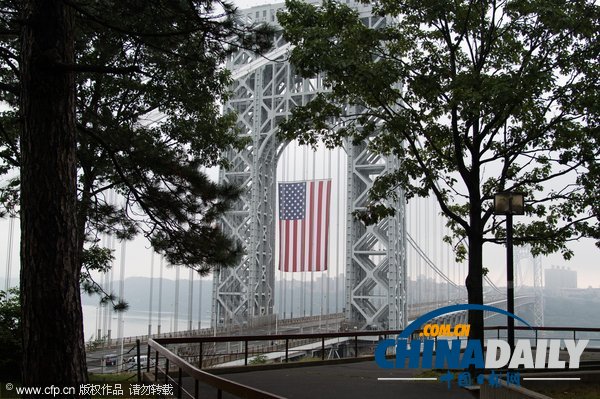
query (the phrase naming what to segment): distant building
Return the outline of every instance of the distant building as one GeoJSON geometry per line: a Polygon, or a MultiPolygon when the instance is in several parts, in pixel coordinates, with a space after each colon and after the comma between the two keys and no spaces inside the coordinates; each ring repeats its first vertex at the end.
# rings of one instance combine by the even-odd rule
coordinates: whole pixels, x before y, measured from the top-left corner
{"type": "Polygon", "coordinates": [[[577,288],[577,272],[564,267],[553,266],[549,269],[545,269],[544,280],[544,288],[553,290],[577,288]]]}

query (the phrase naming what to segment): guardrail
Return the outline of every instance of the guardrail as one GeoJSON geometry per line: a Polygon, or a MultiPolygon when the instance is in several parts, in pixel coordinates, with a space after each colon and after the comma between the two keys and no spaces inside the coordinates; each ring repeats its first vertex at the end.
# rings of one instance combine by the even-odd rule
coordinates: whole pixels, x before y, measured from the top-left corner
{"type": "MultiPolygon", "coordinates": [[[[537,339],[541,336],[544,338],[562,338],[577,339],[579,334],[579,339],[587,339],[600,345],[600,328],[590,327],[553,327],[535,326],[531,328],[524,326],[515,326],[515,338],[532,339],[537,339]],[[593,334],[597,334],[597,338],[589,337],[593,334]],[[523,332],[520,334],[517,332],[523,332]]],[[[500,331],[506,331],[508,326],[490,326],[484,327],[484,331],[495,331],[497,339],[506,338],[506,335],[501,335],[500,331]]]]}
{"type": "MultiPolygon", "coordinates": [[[[345,343],[348,348],[354,348],[348,353],[354,358],[373,355],[374,342],[401,334],[403,330],[388,330],[384,331],[354,331],[330,333],[304,334],[225,336],[208,337],[162,338],[148,340],[148,359],[152,358],[152,351],[154,351],[153,363],[148,361],[145,371],[150,372],[152,363],[155,381],[162,377],[166,383],[170,381],[174,382],[177,388],[176,394],[178,398],[187,397],[198,398],[200,381],[217,389],[217,397],[221,399],[222,391],[241,397],[250,398],[281,398],[280,396],[259,390],[216,376],[201,369],[206,363],[203,358],[204,354],[203,349],[209,344],[236,342],[243,343],[243,352],[237,353],[235,358],[244,359],[244,365],[248,365],[250,356],[261,352],[255,348],[265,348],[260,346],[252,347],[250,343],[265,341],[275,341],[283,343],[278,348],[284,350],[285,354],[282,358],[282,363],[287,363],[291,360],[290,355],[290,341],[314,342],[320,342],[320,346],[313,347],[318,353],[320,349],[321,360],[325,360],[326,340],[337,338],[346,338],[345,343]],[[168,349],[166,345],[198,345],[198,367],[168,349]],[[183,372],[194,380],[194,394],[184,390],[182,384],[183,372]],[[378,339],[362,345],[363,350],[361,354],[360,337],[377,337],[378,339]],[[159,367],[162,360],[165,367],[159,367]],[[176,378],[171,377],[174,371],[176,378]]],[[[536,338],[543,333],[563,333],[570,338],[576,339],[588,334],[593,334],[598,337],[591,340],[600,342],[600,328],[574,327],[534,327],[516,326],[515,330],[522,332],[524,338],[536,338]]],[[[495,331],[497,337],[501,338],[501,331],[506,330],[507,326],[487,326],[484,331],[495,331]]],[[[419,339],[420,330],[415,330],[412,335],[412,339],[419,339]]],[[[272,344],[269,350],[274,350],[272,344]]]]}
{"type": "Polygon", "coordinates": [[[385,338],[389,335],[398,335],[402,330],[391,330],[389,331],[357,331],[337,333],[305,334],[261,335],[201,337],[179,338],[159,338],[149,340],[147,356],[151,360],[154,350],[153,362],[148,361],[145,371],[150,372],[152,362],[154,369],[154,377],[156,382],[163,376],[165,383],[173,382],[177,388],[176,396],[181,399],[185,393],[186,397],[198,398],[200,382],[208,384],[217,389],[217,397],[221,399],[222,391],[244,398],[281,398],[280,396],[252,388],[214,375],[204,371],[169,350],[164,345],[199,344],[199,365],[204,363],[202,358],[203,350],[207,343],[243,342],[244,350],[243,354],[244,364],[247,365],[251,350],[250,343],[254,342],[271,340],[284,341],[285,356],[283,361],[287,363],[290,359],[290,341],[304,340],[321,341],[322,360],[324,360],[325,348],[325,340],[333,338],[347,338],[352,341],[354,350],[353,354],[355,358],[359,358],[359,337],[375,336],[385,338]],[[183,373],[194,380],[194,393],[185,391],[182,386],[183,373]],[[175,372],[176,378],[170,376],[170,372],[175,372]],[[165,367],[159,367],[162,361],[165,367]]]}
{"type": "MultiPolygon", "coordinates": [[[[152,339],[148,341],[149,354],[152,347],[155,350],[154,369],[155,382],[159,382],[159,371],[164,375],[164,383],[174,382],[177,389],[177,398],[182,398],[184,393],[190,397],[199,398],[199,383],[203,382],[217,389],[217,398],[222,398],[223,391],[241,397],[252,399],[285,399],[285,398],[271,393],[247,386],[200,370],[171,352],[159,343],[152,339]],[[193,395],[182,387],[183,372],[194,380],[194,391],[193,395]],[[171,367],[175,366],[177,373],[177,381],[169,375],[171,367]],[[160,354],[164,357],[164,368],[159,367],[160,354]]],[[[149,372],[151,363],[149,360],[146,367],[147,372],[149,372]]]]}
{"type": "MultiPolygon", "coordinates": [[[[272,341],[279,341],[283,342],[282,347],[285,351],[284,362],[289,362],[290,341],[297,341],[302,340],[315,342],[320,341],[322,352],[324,351],[326,339],[336,338],[348,338],[353,341],[354,357],[359,357],[358,347],[359,337],[377,337],[384,339],[389,336],[401,334],[402,330],[388,330],[384,331],[359,331],[337,332],[326,333],[296,334],[262,335],[225,336],[207,337],[171,338],[163,338],[152,340],[155,342],[164,345],[199,344],[199,364],[203,364],[203,351],[207,343],[216,343],[239,342],[243,343],[244,350],[243,353],[244,365],[248,364],[249,355],[253,354],[250,344],[251,342],[272,341]]],[[[149,349],[150,354],[150,344],[149,349]]]]}

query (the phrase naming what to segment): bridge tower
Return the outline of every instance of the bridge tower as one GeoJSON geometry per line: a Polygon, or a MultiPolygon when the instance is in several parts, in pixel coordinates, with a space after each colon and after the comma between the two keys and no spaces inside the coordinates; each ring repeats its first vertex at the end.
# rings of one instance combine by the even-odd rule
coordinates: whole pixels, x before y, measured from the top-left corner
{"type": "MultiPolygon", "coordinates": [[[[243,49],[232,55],[227,64],[233,75],[232,97],[225,106],[225,111],[235,111],[238,116],[237,126],[242,136],[248,139],[248,146],[240,151],[231,151],[226,155],[231,167],[220,172],[220,181],[238,184],[246,189],[246,194],[222,220],[224,231],[244,243],[247,253],[236,267],[217,270],[214,275],[212,324],[250,322],[258,317],[272,315],[275,290],[275,232],[277,213],[275,208],[276,172],[278,158],[286,144],[276,137],[278,124],[286,118],[294,107],[306,104],[318,93],[325,90],[322,75],[305,80],[294,74],[293,68],[285,59],[291,46],[277,33],[272,51],[263,58],[243,49]]],[[[392,204],[398,211],[396,216],[369,227],[352,218],[352,212],[362,209],[369,203],[367,193],[378,175],[396,165],[396,160],[376,155],[369,151],[368,140],[359,145],[346,144],[348,169],[347,180],[346,283],[346,319],[359,328],[375,325],[380,328],[402,329],[406,323],[406,241],[404,200],[392,204]]],[[[267,22],[277,27],[276,14],[285,5],[277,4],[256,7],[240,11],[241,17],[250,22],[267,22]]],[[[387,19],[371,15],[370,8],[353,1],[364,23],[373,28],[386,26],[387,19]]]]}
{"type": "MultiPolygon", "coordinates": [[[[534,318],[533,322],[535,326],[544,326],[544,298],[542,274],[543,275],[541,256],[533,256],[530,245],[526,244],[515,248],[515,264],[519,265],[523,260],[531,263],[533,278],[533,292],[534,296],[533,311],[534,318]]],[[[519,280],[522,280],[523,268],[519,266],[519,273],[517,273],[519,280]]],[[[518,286],[523,285],[523,281],[516,281],[515,285],[518,286]]]]}
{"type": "Polygon", "coordinates": [[[541,257],[539,256],[533,256],[533,271],[534,293],[534,320],[535,326],[544,326],[544,297],[543,282],[542,277],[543,275],[541,257]]]}

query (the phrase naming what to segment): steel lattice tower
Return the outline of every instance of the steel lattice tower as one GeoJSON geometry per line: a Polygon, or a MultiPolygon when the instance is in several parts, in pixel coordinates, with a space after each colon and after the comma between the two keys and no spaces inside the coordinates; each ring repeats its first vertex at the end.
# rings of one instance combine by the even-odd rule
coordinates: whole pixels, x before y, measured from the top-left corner
{"type": "MultiPolygon", "coordinates": [[[[247,252],[238,266],[214,271],[212,326],[222,323],[242,323],[257,317],[272,315],[275,289],[275,231],[277,213],[275,208],[276,170],[279,155],[286,144],[279,141],[276,136],[278,124],[286,118],[294,107],[306,104],[318,93],[324,91],[322,75],[305,80],[294,74],[293,67],[284,60],[290,48],[280,34],[275,37],[273,50],[263,58],[245,50],[234,53],[226,65],[232,72],[234,80],[232,97],[225,106],[225,111],[235,111],[238,116],[237,124],[242,136],[248,138],[249,145],[242,151],[232,151],[227,154],[231,167],[220,172],[220,181],[238,184],[246,189],[246,194],[222,220],[224,231],[244,243],[247,252]]],[[[375,155],[368,150],[368,140],[357,146],[346,144],[348,168],[347,182],[346,281],[346,318],[359,329],[373,324],[381,328],[403,328],[406,323],[406,243],[404,199],[392,204],[398,211],[396,216],[367,227],[352,216],[353,211],[364,209],[368,202],[367,193],[378,175],[396,165],[396,160],[375,155]]],[[[275,13],[285,6],[279,4],[256,7],[240,11],[241,16],[250,22],[263,21],[277,26],[275,13]]],[[[363,5],[354,3],[364,23],[373,28],[385,26],[388,19],[371,15],[370,9],[363,5]]]]}
{"type": "MultiPolygon", "coordinates": [[[[533,305],[534,325],[537,326],[544,326],[544,306],[543,283],[542,276],[543,274],[541,256],[533,256],[530,245],[526,244],[515,248],[515,264],[518,265],[523,259],[531,263],[533,278],[533,287],[534,301],[533,305]]],[[[516,274],[521,278],[521,273],[516,274]]],[[[520,285],[524,284],[521,280],[520,285]]]]}
{"type": "Polygon", "coordinates": [[[533,256],[533,269],[534,291],[534,321],[536,326],[544,326],[544,295],[542,275],[543,275],[541,257],[539,256],[533,256]]]}

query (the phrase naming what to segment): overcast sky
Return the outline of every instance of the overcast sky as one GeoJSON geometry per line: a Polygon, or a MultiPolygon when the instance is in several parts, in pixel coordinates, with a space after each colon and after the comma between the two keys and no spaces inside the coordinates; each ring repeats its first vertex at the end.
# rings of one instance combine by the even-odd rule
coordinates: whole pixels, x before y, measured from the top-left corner
{"type": "MultiPolygon", "coordinates": [[[[343,206],[339,206],[345,198],[345,167],[339,170],[337,164],[341,163],[339,153],[335,152],[333,156],[334,162],[332,168],[319,168],[315,171],[292,176],[289,172],[292,168],[288,165],[285,180],[317,177],[318,178],[328,177],[333,179],[334,200],[332,203],[337,213],[332,216],[332,238],[330,245],[332,256],[331,260],[333,265],[340,265],[339,269],[333,269],[330,273],[342,272],[342,267],[345,248],[343,243],[345,239],[341,226],[343,222],[337,223],[338,219],[344,220],[343,206]],[[315,174],[327,172],[328,176],[315,174]]],[[[543,267],[548,268],[553,265],[566,266],[578,272],[578,284],[581,289],[589,286],[600,287],[600,251],[594,245],[594,241],[587,239],[583,239],[578,242],[569,244],[575,253],[574,258],[569,262],[563,260],[559,253],[543,258],[543,267]]],[[[151,252],[148,248],[147,242],[143,239],[138,239],[133,242],[127,243],[125,276],[129,277],[134,276],[150,276],[151,252]]],[[[8,270],[8,260],[13,259],[10,263],[10,273],[12,278],[16,278],[18,274],[18,243],[19,231],[17,222],[15,225],[11,255],[8,250],[9,238],[8,230],[9,221],[3,218],[0,222],[0,277],[6,277],[8,270]]],[[[505,247],[489,244],[485,247],[484,260],[484,265],[490,269],[490,278],[498,285],[504,285],[505,275],[505,247]]],[[[271,2],[264,0],[238,0],[234,2],[241,8],[247,8],[252,6],[279,2],[271,2]]],[[[115,254],[117,258],[115,264],[117,269],[121,262],[120,257],[121,249],[117,248],[115,254]]],[[[174,279],[175,271],[166,269],[163,276],[174,279]]],[[[159,257],[155,256],[155,276],[158,276],[159,257]]],[[[524,270],[523,274],[527,280],[531,280],[531,271],[524,270]]],[[[283,162],[302,162],[298,160],[306,155],[297,155],[298,159],[292,161],[288,160],[283,162]]],[[[216,178],[217,170],[210,170],[209,174],[216,178]]],[[[280,164],[279,173],[279,181],[284,174],[280,164]]],[[[188,272],[182,271],[181,277],[187,278],[188,272]]],[[[319,161],[326,158],[324,153],[318,157],[319,161]]],[[[298,154],[306,154],[301,150],[296,150],[298,154]]],[[[442,269],[446,270],[447,265],[442,265],[442,269]]],[[[409,232],[414,229],[409,225],[409,232]]],[[[446,262],[442,255],[441,262],[446,262]]],[[[118,277],[118,269],[114,274],[118,277]]],[[[303,170],[296,167],[292,169],[303,170]]],[[[420,233],[414,232],[415,236],[420,233]]]]}

